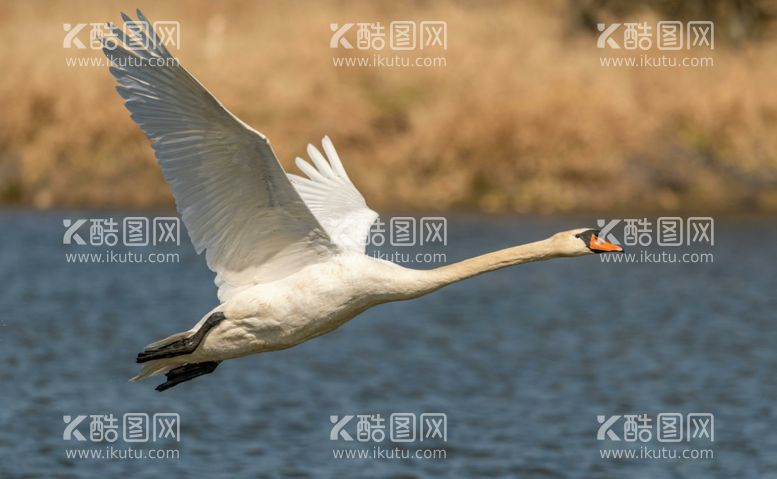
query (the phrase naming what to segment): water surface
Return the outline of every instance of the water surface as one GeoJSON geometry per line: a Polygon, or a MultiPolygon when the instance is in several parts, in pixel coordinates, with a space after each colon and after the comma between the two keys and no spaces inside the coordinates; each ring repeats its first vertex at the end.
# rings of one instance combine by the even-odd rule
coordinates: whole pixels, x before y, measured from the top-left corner
{"type": "MultiPolygon", "coordinates": [[[[223,363],[215,373],[159,394],[152,389],[160,381],[126,382],[137,370],[133,357],[147,343],[189,327],[217,302],[211,274],[189,245],[159,250],[181,252],[179,264],[67,264],[63,256],[74,249],[62,245],[62,218],[95,217],[95,212],[1,213],[0,285],[0,477],[182,477],[647,477],[765,477],[777,474],[777,407],[777,354],[775,250],[777,231],[774,221],[718,221],[713,264],[604,265],[594,256],[521,266],[469,280],[415,301],[384,305],[365,313],[333,333],[284,351],[223,363]],[[601,460],[596,415],[710,412],[715,414],[715,439],[713,460],[601,460]],[[84,445],[62,440],[64,415],[113,413],[119,417],[125,412],[177,412],[182,420],[178,460],[75,460],[65,458],[65,449],[84,445]],[[332,448],[360,446],[329,440],[329,415],[442,412],[448,414],[448,442],[429,445],[446,449],[447,459],[334,460],[332,448]]],[[[560,230],[593,223],[591,218],[461,217],[448,218],[448,246],[432,248],[452,261],[502,247],[538,239],[560,230]]]]}

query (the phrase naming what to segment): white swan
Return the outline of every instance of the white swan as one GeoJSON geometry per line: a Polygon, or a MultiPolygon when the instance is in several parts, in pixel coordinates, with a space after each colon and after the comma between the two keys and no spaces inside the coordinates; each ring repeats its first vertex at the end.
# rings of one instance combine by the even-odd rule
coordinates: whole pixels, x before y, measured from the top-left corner
{"type": "Polygon", "coordinates": [[[136,359],[147,364],[132,381],[166,372],[168,380],[156,389],[163,390],[214,370],[222,360],[288,348],[331,331],[374,305],[418,297],[460,280],[508,266],[556,258],[622,250],[617,246],[597,239],[595,230],[583,228],[562,232],[544,240],[509,248],[431,270],[412,270],[365,254],[366,238],[377,214],[369,208],[347,175],[330,139],[323,137],[324,156],[312,145],[307,146],[312,165],[298,158],[297,165],[308,178],[286,174],[278,162],[267,138],[232,115],[193,77],[175,61],[157,37],[140,11],[136,12],[147,28],[135,42],[111,24],[116,42],[103,41],[104,52],[112,63],[110,70],[121,86],[116,87],[131,115],[150,139],[197,254],[205,250],[207,265],[216,275],[220,304],[206,315],[190,330],[150,344],[136,359]]]}

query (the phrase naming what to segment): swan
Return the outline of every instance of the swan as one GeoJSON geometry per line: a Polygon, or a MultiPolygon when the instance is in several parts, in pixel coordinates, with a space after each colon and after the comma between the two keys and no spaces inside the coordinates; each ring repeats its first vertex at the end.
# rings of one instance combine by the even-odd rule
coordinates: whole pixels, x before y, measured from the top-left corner
{"type": "MultiPolygon", "coordinates": [[[[511,266],[550,259],[622,251],[621,247],[598,238],[596,229],[579,228],[557,233],[546,239],[497,251],[429,270],[411,269],[365,254],[366,237],[378,214],[370,209],[350,179],[329,137],[322,138],[323,153],[313,145],[306,147],[310,162],[297,158],[295,163],[305,176],[287,174],[280,165],[267,138],[232,114],[172,57],[140,10],[136,14],[144,26],[129,36],[110,23],[111,39],[102,38],[103,52],[111,62],[110,71],[118,83],[117,90],[134,120],[149,138],[196,253],[204,252],[207,265],[216,275],[219,304],[205,315],[189,330],[149,344],[136,358],[144,367],[130,382],[165,373],[167,380],[155,389],[162,391],[211,372],[224,360],[289,348],[336,329],[370,307],[387,302],[412,299],[473,276],[511,266]]],[[[125,22],[132,19],[122,12],[125,22]]]]}

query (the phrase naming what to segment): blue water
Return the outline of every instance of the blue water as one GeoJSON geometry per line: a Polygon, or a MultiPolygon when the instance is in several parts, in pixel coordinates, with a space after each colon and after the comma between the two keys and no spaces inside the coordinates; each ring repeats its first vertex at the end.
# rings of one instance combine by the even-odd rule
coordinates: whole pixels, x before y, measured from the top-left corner
{"type": "MultiPolygon", "coordinates": [[[[291,349],[223,363],[213,374],[160,393],[153,390],[158,381],[126,382],[137,370],[133,357],[147,343],[189,327],[217,302],[211,274],[187,243],[161,250],[181,253],[178,264],[67,264],[63,255],[78,248],[62,245],[62,218],[110,216],[105,212],[0,212],[0,365],[0,477],[235,477],[644,477],[777,477],[777,330],[775,326],[777,226],[773,220],[717,221],[713,264],[605,264],[593,256],[526,265],[475,278],[413,301],[379,306],[332,333],[291,349]],[[65,449],[105,447],[63,439],[64,415],[113,414],[120,419],[127,412],[180,414],[180,442],[161,441],[154,447],[176,449],[179,459],[67,459],[65,449]],[[445,449],[445,459],[334,459],[333,449],[373,448],[374,443],[330,441],[330,415],[381,414],[386,418],[393,412],[447,413],[447,441],[416,442],[404,448],[445,449]],[[676,445],[596,441],[597,415],[664,413],[714,413],[714,443],[702,440],[676,445]],[[713,459],[601,459],[602,447],[711,448],[713,459]]],[[[592,218],[462,217],[448,218],[448,246],[432,248],[450,261],[547,236],[555,231],[593,224],[592,218]]],[[[119,438],[114,447],[130,446],[119,438]]]]}

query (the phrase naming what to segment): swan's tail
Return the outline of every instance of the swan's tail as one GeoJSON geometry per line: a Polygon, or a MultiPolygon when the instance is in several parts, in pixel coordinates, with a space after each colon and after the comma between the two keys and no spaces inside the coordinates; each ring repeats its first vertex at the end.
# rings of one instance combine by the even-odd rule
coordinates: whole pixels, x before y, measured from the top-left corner
{"type": "MultiPolygon", "coordinates": [[[[186,362],[177,357],[155,359],[146,362],[140,372],[129,380],[135,382],[148,377],[166,373],[172,369],[185,363],[186,362]]],[[[138,360],[163,348],[174,344],[192,335],[192,331],[184,331],[159,340],[149,344],[144,349],[138,356],[138,360]]]]}
{"type": "Polygon", "coordinates": [[[194,331],[181,332],[148,345],[137,357],[137,363],[146,363],[139,373],[129,380],[134,382],[147,377],[166,373],[167,381],[156,388],[159,392],[205,374],[209,374],[215,370],[220,361],[210,361],[192,362],[192,356],[210,330],[226,319],[222,312],[213,312],[196,326],[194,331]]]}
{"type": "Polygon", "coordinates": [[[158,375],[169,372],[172,369],[182,364],[181,360],[175,361],[176,358],[168,358],[166,359],[154,360],[144,364],[140,372],[128,380],[131,382],[135,382],[149,377],[158,375]]]}

